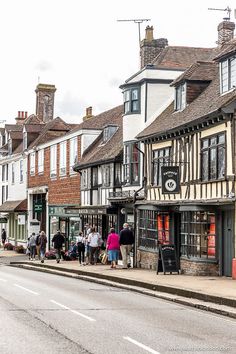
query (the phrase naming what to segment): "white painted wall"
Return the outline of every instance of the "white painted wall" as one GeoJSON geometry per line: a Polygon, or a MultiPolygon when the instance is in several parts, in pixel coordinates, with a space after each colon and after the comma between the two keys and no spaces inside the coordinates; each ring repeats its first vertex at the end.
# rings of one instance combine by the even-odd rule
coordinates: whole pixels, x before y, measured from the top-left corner
{"type": "Polygon", "coordinates": [[[22,158],[21,157],[17,160],[13,161],[9,164],[9,168],[8,189],[8,199],[9,201],[20,200],[26,199],[26,192],[27,172],[27,159],[26,157],[22,158]],[[20,160],[23,160],[23,182],[20,182],[20,160]],[[16,182],[12,183],[12,164],[15,163],[15,181],[16,182]]]}

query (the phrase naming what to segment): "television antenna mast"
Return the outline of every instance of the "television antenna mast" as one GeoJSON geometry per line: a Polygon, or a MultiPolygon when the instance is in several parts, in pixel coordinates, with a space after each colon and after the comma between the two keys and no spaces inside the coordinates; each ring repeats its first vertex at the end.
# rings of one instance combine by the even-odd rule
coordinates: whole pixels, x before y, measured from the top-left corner
{"type": "Polygon", "coordinates": [[[220,11],[224,11],[227,12],[227,17],[224,17],[223,20],[230,21],[231,10],[232,12],[231,7],[230,9],[228,5],[227,8],[223,9],[215,8],[208,8],[208,10],[220,11]]]}
{"type": "Polygon", "coordinates": [[[120,19],[116,21],[121,22],[133,22],[137,24],[138,24],[139,41],[139,45],[141,41],[140,25],[142,23],[146,21],[150,21],[152,19],[120,19]]]}

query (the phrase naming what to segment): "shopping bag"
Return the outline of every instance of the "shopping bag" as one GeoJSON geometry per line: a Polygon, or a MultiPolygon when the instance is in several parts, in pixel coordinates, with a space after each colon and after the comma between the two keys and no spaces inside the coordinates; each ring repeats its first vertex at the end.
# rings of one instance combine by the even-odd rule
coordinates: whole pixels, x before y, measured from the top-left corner
{"type": "Polygon", "coordinates": [[[101,263],[103,264],[107,264],[108,258],[107,254],[105,253],[104,253],[101,258],[101,263]]]}

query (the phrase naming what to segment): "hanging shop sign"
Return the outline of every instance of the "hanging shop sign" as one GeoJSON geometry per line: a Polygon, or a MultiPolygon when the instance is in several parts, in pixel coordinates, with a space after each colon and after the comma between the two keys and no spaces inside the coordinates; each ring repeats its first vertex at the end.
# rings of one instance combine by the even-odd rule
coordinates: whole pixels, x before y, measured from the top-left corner
{"type": "Polygon", "coordinates": [[[179,170],[179,167],[177,166],[162,166],[162,194],[176,194],[180,192],[179,170]]]}
{"type": "Polygon", "coordinates": [[[42,202],[35,202],[34,205],[34,212],[41,213],[43,209],[43,205],[42,202]]]}

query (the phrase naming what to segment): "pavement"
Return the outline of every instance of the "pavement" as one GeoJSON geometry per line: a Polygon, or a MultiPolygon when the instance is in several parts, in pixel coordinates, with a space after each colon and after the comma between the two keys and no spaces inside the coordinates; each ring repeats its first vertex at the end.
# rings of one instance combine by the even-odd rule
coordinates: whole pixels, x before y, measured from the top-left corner
{"type": "Polygon", "coordinates": [[[29,261],[27,256],[23,256],[15,258],[16,253],[13,251],[6,251],[0,250],[0,260],[8,258],[8,264],[11,266],[40,271],[70,277],[77,278],[127,289],[167,300],[172,301],[234,318],[236,319],[236,280],[226,277],[193,276],[177,274],[167,274],[159,273],[157,276],[156,271],[137,268],[124,269],[120,266],[115,269],[111,269],[109,265],[92,265],[80,266],[78,261],[62,261],[58,264],[55,260],[46,260],[43,264],[38,261],[29,261]]]}

